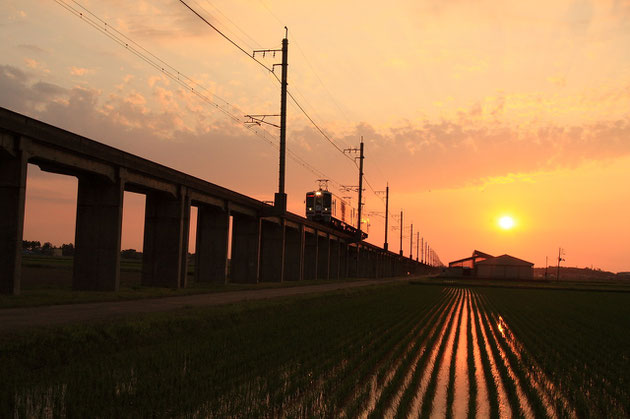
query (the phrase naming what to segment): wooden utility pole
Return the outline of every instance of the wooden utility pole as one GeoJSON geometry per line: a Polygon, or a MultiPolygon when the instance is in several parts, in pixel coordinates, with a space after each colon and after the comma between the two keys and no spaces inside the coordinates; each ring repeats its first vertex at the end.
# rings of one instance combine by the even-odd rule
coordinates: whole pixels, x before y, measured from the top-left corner
{"type": "Polygon", "coordinates": [[[420,242],[420,232],[417,232],[416,249],[416,260],[418,263],[420,256],[419,257],[420,242]]]}

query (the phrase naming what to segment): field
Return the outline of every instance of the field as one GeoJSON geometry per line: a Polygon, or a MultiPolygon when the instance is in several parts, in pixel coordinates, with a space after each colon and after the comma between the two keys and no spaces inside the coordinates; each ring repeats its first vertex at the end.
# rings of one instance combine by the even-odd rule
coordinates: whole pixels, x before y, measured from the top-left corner
{"type": "Polygon", "coordinates": [[[338,416],[357,417],[401,417],[434,415],[451,417],[548,416],[593,416],[626,417],[630,414],[629,378],[630,374],[630,293],[416,285],[399,283],[347,291],[138,317],[124,321],[39,330],[0,336],[1,417],[64,416],[151,416],[222,417],[229,416],[268,417],[338,416]]]}
{"type": "MultiPolygon", "coordinates": [[[[299,286],[338,282],[334,280],[327,281],[323,280],[268,282],[241,284],[234,283],[220,284],[205,282],[196,282],[194,278],[194,263],[190,263],[187,276],[188,283],[186,288],[174,289],[159,287],[150,287],[141,285],[141,260],[131,259],[121,259],[120,288],[118,292],[102,291],[72,291],[72,278],[73,258],[33,255],[27,255],[23,258],[22,269],[21,292],[19,296],[5,295],[0,295],[0,309],[7,308],[62,304],[127,300],[133,300],[145,298],[155,298],[256,289],[299,286]]],[[[359,279],[352,278],[343,281],[354,281],[359,279]]]]}

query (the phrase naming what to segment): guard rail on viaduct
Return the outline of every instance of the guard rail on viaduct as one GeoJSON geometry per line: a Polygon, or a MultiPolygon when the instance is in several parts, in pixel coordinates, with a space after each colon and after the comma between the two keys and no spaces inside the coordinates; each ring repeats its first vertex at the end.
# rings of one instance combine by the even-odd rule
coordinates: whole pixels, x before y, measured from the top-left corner
{"type": "Polygon", "coordinates": [[[30,162],[45,171],[78,177],[78,184],[73,273],[73,290],[119,290],[119,280],[123,201],[124,190],[146,195],[141,284],[146,285],[179,288],[187,286],[187,263],[191,206],[197,206],[195,280],[222,283],[228,282],[228,242],[232,242],[229,281],[239,283],[312,279],[333,279],[347,277],[390,277],[423,270],[425,265],[364,242],[357,242],[349,235],[291,213],[277,214],[270,205],[170,168],[0,107],[0,293],[20,294],[20,282],[27,167],[30,162]],[[231,217],[232,221],[231,238],[229,226],[231,217]]]}

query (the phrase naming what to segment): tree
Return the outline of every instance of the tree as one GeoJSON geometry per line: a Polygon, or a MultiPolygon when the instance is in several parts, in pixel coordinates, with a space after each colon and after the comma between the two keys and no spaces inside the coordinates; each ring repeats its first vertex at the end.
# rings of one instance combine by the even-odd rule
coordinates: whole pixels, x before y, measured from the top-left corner
{"type": "Polygon", "coordinates": [[[121,257],[127,259],[139,259],[142,257],[142,253],[138,252],[134,249],[126,249],[121,251],[121,257]]]}
{"type": "Polygon", "coordinates": [[[74,254],[74,247],[72,243],[68,243],[70,244],[62,244],[61,248],[62,250],[62,255],[65,256],[73,256],[74,254]]]}
{"type": "Polygon", "coordinates": [[[33,241],[23,240],[22,246],[24,251],[25,250],[35,252],[41,251],[41,243],[38,241],[33,241]]]}
{"type": "Polygon", "coordinates": [[[46,255],[52,255],[53,250],[52,252],[53,247],[52,243],[48,242],[45,242],[41,248],[42,253],[46,255]]]}

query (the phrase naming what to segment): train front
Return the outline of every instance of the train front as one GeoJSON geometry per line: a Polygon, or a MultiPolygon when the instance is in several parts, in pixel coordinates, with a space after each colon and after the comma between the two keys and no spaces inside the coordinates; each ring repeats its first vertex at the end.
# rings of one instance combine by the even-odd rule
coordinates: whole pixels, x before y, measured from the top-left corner
{"type": "Polygon", "coordinates": [[[318,191],[308,192],[306,195],[306,218],[313,221],[324,222],[330,222],[331,193],[327,191],[319,190],[318,191]]]}

